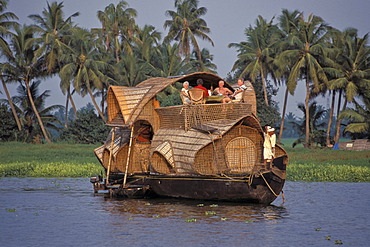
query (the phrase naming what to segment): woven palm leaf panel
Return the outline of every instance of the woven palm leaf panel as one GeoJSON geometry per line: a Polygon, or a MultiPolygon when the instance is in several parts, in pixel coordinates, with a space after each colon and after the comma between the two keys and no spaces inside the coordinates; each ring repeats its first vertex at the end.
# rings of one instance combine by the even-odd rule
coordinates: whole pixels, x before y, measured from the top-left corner
{"type": "Polygon", "coordinates": [[[111,86],[108,91],[108,124],[117,121],[118,118],[123,117],[124,123],[122,124],[130,125],[137,117],[140,113],[143,107],[150,99],[144,100],[146,94],[150,91],[151,87],[139,88],[120,87],[116,86],[111,86]]]}
{"type": "Polygon", "coordinates": [[[202,124],[207,124],[212,121],[221,120],[225,119],[228,120],[236,120],[241,118],[252,113],[250,110],[252,105],[239,103],[237,104],[215,104],[193,105],[188,105],[168,107],[161,107],[155,109],[160,119],[160,128],[177,128],[181,129],[188,130],[202,124]]]}
{"type": "Polygon", "coordinates": [[[121,162],[126,160],[128,145],[130,134],[130,130],[125,128],[113,128],[108,136],[108,137],[104,145],[104,149],[102,157],[103,166],[107,169],[108,167],[111,147],[112,133],[113,129],[115,129],[115,136],[114,140],[112,156],[111,165],[111,171],[114,172],[120,172],[124,171],[123,166],[121,162]]]}
{"type": "Polygon", "coordinates": [[[251,111],[255,116],[257,113],[257,108],[256,97],[254,89],[251,83],[249,82],[245,82],[246,87],[247,85],[247,91],[246,89],[243,93],[243,97],[242,101],[251,105],[251,111]]]}
{"type": "MultiPolygon", "coordinates": [[[[237,120],[230,120],[226,119],[207,122],[207,125],[217,130],[211,133],[193,129],[186,131],[182,129],[159,129],[152,141],[152,163],[151,172],[165,173],[169,172],[183,174],[199,174],[201,169],[199,169],[193,164],[197,153],[200,149],[216,140],[238,122],[242,119],[241,118],[237,120]],[[164,154],[159,151],[164,142],[168,142],[172,148],[173,162],[175,166],[171,165],[172,161],[168,160],[164,154]]],[[[206,162],[210,162],[209,159],[212,159],[208,153],[206,162]]]]}
{"type": "Polygon", "coordinates": [[[168,170],[172,162],[166,159],[166,157],[159,151],[161,148],[160,146],[165,142],[170,143],[170,147],[172,147],[173,161],[174,166],[172,170],[176,173],[185,174],[194,174],[193,164],[195,153],[210,140],[207,134],[194,130],[186,131],[179,129],[160,129],[157,133],[153,139],[152,144],[152,158],[155,162],[152,163],[152,171],[162,173],[168,170]],[[156,157],[159,155],[167,162],[161,162],[162,158],[156,157]]]}
{"type": "Polygon", "coordinates": [[[262,162],[262,152],[263,138],[259,132],[254,128],[242,125],[236,125],[222,137],[209,144],[198,152],[196,156],[194,165],[197,172],[201,174],[235,173],[251,173],[255,165],[262,162]]]}

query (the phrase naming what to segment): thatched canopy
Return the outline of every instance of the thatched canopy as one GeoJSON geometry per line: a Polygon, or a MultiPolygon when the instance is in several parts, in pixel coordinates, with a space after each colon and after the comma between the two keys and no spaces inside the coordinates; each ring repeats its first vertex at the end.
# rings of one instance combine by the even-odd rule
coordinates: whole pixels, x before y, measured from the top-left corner
{"type": "Polygon", "coordinates": [[[194,160],[196,157],[196,153],[206,146],[221,138],[234,127],[242,125],[250,127],[257,130],[257,132],[263,139],[263,131],[259,124],[259,120],[253,115],[249,115],[235,119],[221,119],[207,122],[206,126],[213,129],[212,133],[207,131],[203,131],[193,128],[187,131],[181,129],[167,128],[160,129],[156,134],[152,142],[152,148],[151,153],[157,152],[167,159],[168,163],[173,167],[173,169],[180,173],[194,173],[194,160]],[[164,148],[165,143],[170,148],[164,148]],[[169,158],[169,153],[171,154],[169,158]]]}
{"type": "MultiPolygon", "coordinates": [[[[147,103],[168,86],[178,82],[183,82],[188,81],[191,86],[196,86],[197,79],[203,79],[203,86],[210,90],[211,87],[216,88],[218,85],[218,81],[222,79],[222,78],[214,74],[205,72],[199,72],[191,74],[177,77],[159,78],[151,78],[142,82],[135,87],[111,86],[108,91],[108,124],[117,126],[128,125],[132,125],[140,114],[147,103]]],[[[229,84],[225,83],[225,86],[233,90],[229,84]]]]}

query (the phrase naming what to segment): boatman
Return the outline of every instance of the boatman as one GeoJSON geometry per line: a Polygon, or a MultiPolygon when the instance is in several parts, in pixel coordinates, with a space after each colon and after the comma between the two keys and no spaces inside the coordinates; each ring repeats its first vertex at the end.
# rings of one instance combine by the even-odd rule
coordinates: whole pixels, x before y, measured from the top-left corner
{"type": "Polygon", "coordinates": [[[263,151],[264,157],[264,164],[265,166],[268,162],[267,168],[271,170],[272,166],[271,164],[275,155],[275,148],[276,140],[275,129],[269,126],[265,126],[264,141],[264,153],[263,151]]]}

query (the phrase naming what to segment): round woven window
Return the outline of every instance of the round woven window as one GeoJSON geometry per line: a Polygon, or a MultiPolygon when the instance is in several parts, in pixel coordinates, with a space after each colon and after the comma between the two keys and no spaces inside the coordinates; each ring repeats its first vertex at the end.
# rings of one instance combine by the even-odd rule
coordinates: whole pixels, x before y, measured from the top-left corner
{"type": "Polygon", "coordinates": [[[245,137],[238,137],[233,139],[226,145],[226,149],[227,165],[229,169],[233,172],[240,172],[251,173],[256,162],[257,151],[255,145],[249,138],[245,137]]]}

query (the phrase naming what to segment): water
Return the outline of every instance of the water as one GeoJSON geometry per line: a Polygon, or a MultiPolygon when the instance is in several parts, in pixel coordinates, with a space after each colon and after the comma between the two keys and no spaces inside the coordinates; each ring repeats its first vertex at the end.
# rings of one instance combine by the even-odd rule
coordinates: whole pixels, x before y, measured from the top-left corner
{"type": "Polygon", "coordinates": [[[319,183],[287,182],[285,186],[285,197],[287,201],[283,204],[280,196],[271,206],[185,200],[162,199],[118,200],[93,195],[91,186],[88,179],[62,178],[0,178],[0,246],[6,247],[11,246],[213,246],[334,246],[342,242],[344,246],[370,246],[370,212],[369,199],[370,183],[319,183]]]}

